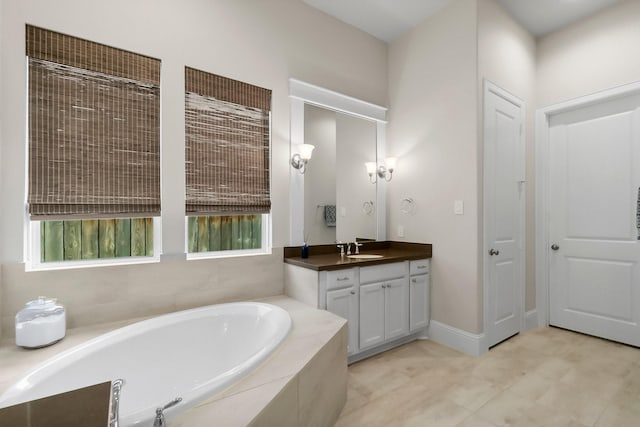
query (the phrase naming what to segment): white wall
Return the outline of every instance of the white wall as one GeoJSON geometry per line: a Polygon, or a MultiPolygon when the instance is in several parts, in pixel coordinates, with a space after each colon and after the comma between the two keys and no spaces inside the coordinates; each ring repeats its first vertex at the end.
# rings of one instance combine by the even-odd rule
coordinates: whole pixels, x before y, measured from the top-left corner
{"type": "Polygon", "coordinates": [[[524,100],[527,107],[527,230],[528,244],[526,310],[535,307],[534,246],[533,130],[535,83],[535,40],[493,0],[454,0],[445,8],[412,31],[391,44],[389,54],[390,121],[388,135],[389,145],[388,154],[400,157],[397,173],[389,186],[389,217],[388,232],[392,239],[404,240],[397,235],[399,225],[404,228],[405,240],[434,243],[432,300],[433,320],[476,334],[482,332],[482,232],[483,228],[482,205],[482,97],[483,79],[488,79],[524,100]],[[411,197],[416,201],[417,209],[414,215],[400,213],[400,203],[403,197],[411,197]],[[464,216],[453,215],[454,200],[464,200],[464,216]]]}
{"type": "MultiPolygon", "coordinates": [[[[486,77],[538,108],[596,91],[640,80],[640,24],[640,1],[630,0],[537,41],[535,94],[532,90],[532,39],[491,0],[456,0],[388,47],[381,42],[295,0],[245,1],[203,0],[170,1],[166,0],[113,1],[105,8],[103,2],[75,0],[0,0],[0,263],[6,263],[0,274],[0,314],[6,329],[19,305],[39,294],[62,295],[74,322],[106,321],[118,316],[146,315],[199,304],[281,292],[282,274],[279,249],[271,256],[199,262],[169,261],[152,265],[100,268],[44,273],[24,273],[22,266],[25,158],[25,101],[24,24],[30,23],[162,59],[163,212],[163,252],[180,256],[184,248],[183,193],[184,182],[183,69],[184,64],[273,89],[272,187],[274,248],[289,243],[289,120],[288,77],[293,77],[378,104],[389,105],[388,154],[400,157],[398,168],[388,186],[388,235],[389,239],[433,243],[433,319],[470,332],[482,331],[481,206],[481,80],[486,77]],[[401,198],[413,197],[418,207],[414,215],[400,213],[401,198]],[[459,199],[465,201],[465,215],[453,216],[453,201],[459,199]],[[405,238],[397,237],[398,226],[404,226],[405,238]]],[[[533,308],[533,168],[531,106],[527,122],[527,309],[533,308]]]]}
{"type": "Polygon", "coordinates": [[[640,56],[637,51],[640,44],[640,0],[627,0],[585,20],[572,25],[562,30],[550,34],[538,40],[537,53],[537,106],[543,107],[599,91],[633,82],[640,81],[640,56]]]}
{"type": "MultiPolygon", "coordinates": [[[[3,114],[0,113],[0,180],[3,180],[3,172],[4,166],[2,161],[3,143],[3,114]]],[[[0,182],[0,232],[2,229],[4,205],[3,188],[4,187],[0,182]]],[[[2,257],[0,257],[0,319],[2,318],[3,310],[3,304],[2,273],[2,268],[1,263],[2,257]]],[[[2,84],[4,72],[3,61],[2,55],[0,55],[0,100],[3,99],[3,84],[2,84]]],[[[4,0],[0,0],[0,47],[2,47],[3,32],[2,30],[3,26],[2,17],[3,16],[4,0]]],[[[0,340],[2,337],[2,328],[0,324],[0,340]]],[[[1,232],[0,236],[2,236],[1,232]]]]}
{"type": "Polygon", "coordinates": [[[432,278],[432,319],[471,332],[481,332],[481,282],[479,278],[478,182],[477,111],[477,42],[476,1],[455,0],[409,33],[392,42],[389,49],[389,99],[388,154],[399,157],[397,170],[388,186],[388,235],[389,239],[433,243],[432,278]],[[412,197],[416,203],[416,211],[414,215],[400,213],[400,203],[403,197],[412,197]],[[463,200],[465,210],[462,216],[453,215],[454,200],[463,200]],[[397,234],[398,226],[404,226],[405,238],[399,238],[397,234]]]}
{"type": "Polygon", "coordinates": [[[336,242],[336,227],[328,227],[324,220],[324,205],[336,205],[336,113],[330,110],[305,104],[304,122],[305,142],[315,146],[312,156],[304,176],[304,215],[305,219],[304,234],[307,244],[328,244],[336,242]]]}
{"type": "MultiPolygon", "coordinates": [[[[479,119],[479,152],[483,153],[483,80],[486,78],[524,101],[526,113],[525,129],[526,159],[526,255],[525,263],[526,273],[525,311],[535,309],[535,186],[535,141],[534,137],[535,119],[535,60],[536,46],[535,39],[510,16],[495,0],[478,0],[478,86],[480,103],[478,103],[479,119]]],[[[483,176],[481,170],[478,180],[481,201],[483,196],[482,190],[483,176]]],[[[482,208],[480,209],[479,222],[479,231],[483,230],[482,208]]],[[[480,255],[483,249],[481,245],[480,255]]]]}
{"type": "MultiPolygon", "coordinates": [[[[242,1],[212,0],[140,0],[136,1],[116,0],[106,3],[94,0],[4,0],[0,22],[2,70],[0,116],[4,125],[0,131],[2,157],[0,165],[3,216],[0,220],[0,262],[6,264],[3,273],[4,297],[2,303],[4,316],[9,319],[18,304],[39,294],[55,296],[47,282],[52,277],[71,299],[64,301],[72,310],[87,310],[99,293],[105,302],[113,279],[123,280],[116,301],[133,305],[137,300],[142,308],[154,296],[147,286],[156,283],[164,289],[172,289],[172,296],[155,306],[154,311],[168,311],[176,307],[176,301],[196,287],[206,295],[192,304],[215,302],[219,295],[214,291],[222,289],[226,299],[247,297],[245,290],[234,291],[233,283],[251,271],[260,271],[262,260],[246,257],[239,263],[233,260],[200,261],[196,264],[178,261],[163,265],[103,268],[39,274],[22,272],[25,162],[26,82],[24,26],[28,23],[162,59],[161,93],[163,254],[180,256],[184,251],[184,65],[190,66],[272,89],[272,194],[273,242],[275,249],[289,242],[289,113],[288,78],[293,77],[378,104],[387,104],[387,48],[385,44],[296,0],[242,1]],[[219,281],[209,280],[208,275],[217,275],[219,271],[225,271],[219,281]],[[140,288],[150,291],[140,296],[137,281],[145,282],[140,288]],[[157,274],[166,268],[183,274],[157,274]],[[19,288],[25,292],[14,297],[13,291],[19,288]]],[[[278,283],[278,288],[264,287],[274,293],[282,290],[282,267],[276,262],[277,269],[268,269],[265,277],[252,273],[256,295],[262,294],[265,281],[278,283]]],[[[266,261],[281,258],[281,249],[276,249],[273,256],[264,256],[266,261]]],[[[108,315],[108,306],[102,306],[104,315],[108,315]]]]}

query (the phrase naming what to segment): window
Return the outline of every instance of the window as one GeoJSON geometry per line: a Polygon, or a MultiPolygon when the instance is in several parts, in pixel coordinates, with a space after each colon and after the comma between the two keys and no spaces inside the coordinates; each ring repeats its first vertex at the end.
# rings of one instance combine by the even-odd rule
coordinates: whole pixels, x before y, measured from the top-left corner
{"type": "Polygon", "coordinates": [[[39,234],[39,250],[41,263],[87,260],[153,256],[154,252],[153,218],[138,218],[128,219],[118,218],[120,219],[49,221],[38,222],[39,234]]]}
{"type": "Polygon", "coordinates": [[[28,215],[35,227],[31,258],[41,262],[125,257],[125,246],[129,245],[128,256],[153,256],[153,228],[154,218],[160,215],[160,163],[159,92],[160,60],[32,26],[26,25],[26,41],[29,73],[28,84],[28,170],[28,215]],[[127,243],[125,237],[127,233],[135,235],[127,243]],[[144,240],[144,251],[139,250],[144,240]]]}
{"type": "Polygon", "coordinates": [[[189,253],[264,249],[266,243],[265,232],[270,205],[270,114],[271,90],[186,67],[185,72],[185,131],[186,187],[187,249],[189,253]]]}
{"type": "Polygon", "coordinates": [[[261,249],[263,240],[262,215],[240,215],[236,216],[194,216],[188,217],[188,252],[193,253],[261,249]]]}

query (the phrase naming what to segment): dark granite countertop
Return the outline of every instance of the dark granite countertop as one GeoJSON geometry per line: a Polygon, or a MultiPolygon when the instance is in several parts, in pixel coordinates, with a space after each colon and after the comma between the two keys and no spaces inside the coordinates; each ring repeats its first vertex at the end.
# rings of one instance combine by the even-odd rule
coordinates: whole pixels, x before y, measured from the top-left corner
{"type": "Polygon", "coordinates": [[[309,258],[301,258],[301,247],[284,247],[284,262],[290,264],[318,271],[336,270],[354,267],[361,267],[411,260],[423,259],[432,257],[432,244],[426,244],[385,241],[383,242],[364,242],[360,250],[360,254],[371,254],[382,255],[382,258],[368,259],[353,259],[341,256],[335,244],[327,245],[314,245],[309,247],[309,258]]]}

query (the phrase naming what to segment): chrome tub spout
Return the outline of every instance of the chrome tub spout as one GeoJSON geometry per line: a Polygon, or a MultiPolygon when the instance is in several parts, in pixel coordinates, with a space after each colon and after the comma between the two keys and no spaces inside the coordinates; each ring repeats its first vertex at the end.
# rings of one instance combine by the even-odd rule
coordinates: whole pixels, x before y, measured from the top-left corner
{"type": "Polygon", "coordinates": [[[119,407],[120,395],[125,382],[123,379],[119,379],[112,381],[112,390],[111,405],[110,420],[109,427],[119,427],[119,407]]]}

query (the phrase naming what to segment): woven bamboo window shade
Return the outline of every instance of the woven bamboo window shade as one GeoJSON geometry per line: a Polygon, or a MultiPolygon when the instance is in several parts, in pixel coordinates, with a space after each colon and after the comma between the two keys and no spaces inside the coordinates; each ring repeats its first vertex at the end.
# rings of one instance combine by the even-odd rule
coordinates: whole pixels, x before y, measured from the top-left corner
{"type": "Polygon", "coordinates": [[[29,185],[28,198],[29,212],[32,219],[105,218],[155,216],[160,215],[160,134],[159,123],[160,101],[160,60],[28,25],[26,31],[26,50],[29,66],[29,185]]]}
{"type": "Polygon", "coordinates": [[[186,67],[185,71],[186,109],[186,215],[247,214],[267,213],[270,209],[269,156],[271,91],[245,83],[186,67]]]}

